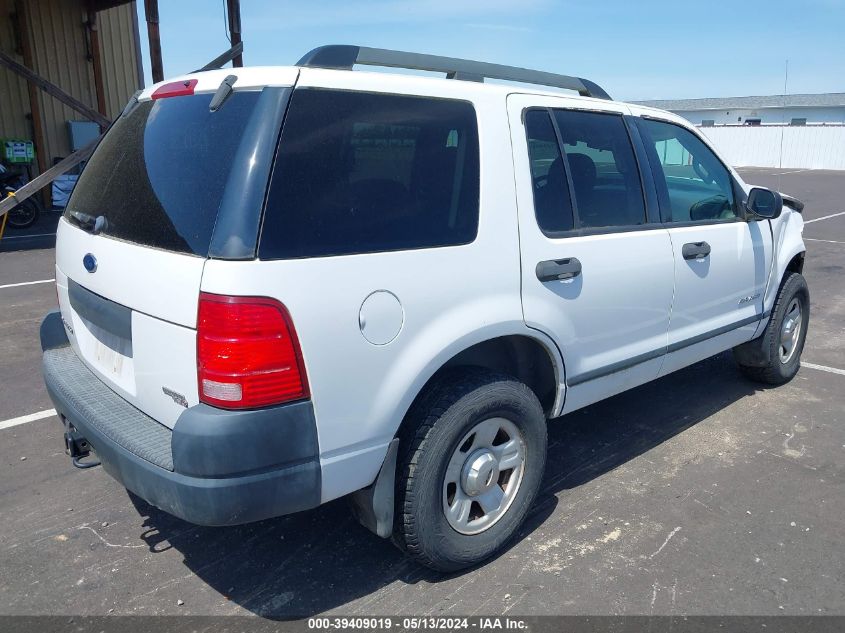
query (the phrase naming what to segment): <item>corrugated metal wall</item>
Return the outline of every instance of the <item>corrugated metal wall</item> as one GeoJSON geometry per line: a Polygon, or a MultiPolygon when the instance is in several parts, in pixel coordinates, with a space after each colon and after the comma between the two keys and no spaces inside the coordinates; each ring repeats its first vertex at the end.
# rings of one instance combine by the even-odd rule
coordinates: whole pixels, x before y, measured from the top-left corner
{"type": "MultiPolygon", "coordinates": [[[[87,58],[85,25],[85,14],[82,9],[82,3],[63,0],[40,0],[28,3],[30,38],[32,49],[32,70],[89,106],[96,107],[92,65],[87,58]]],[[[56,156],[65,156],[70,153],[66,120],[84,120],[83,116],[42,91],[39,91],[39,100],[44,128],[48,165],[56,156]]]]}
{"type": "MultiPolygon", "coordinates": [[[[32,50],[32,70],[96,110],[97,104],[93,72],[85,23],[87,18],[84,0],[25,0],[29,20],[20,28],[27,28],[32,50]]],[[[112,118],[122,108],[140,84],[137,70],[135,30],[133,20],[134,2],[98,13],[107,115],[112,118]]],[[[32,138],[31,128],[26,119],[30,106],[26,84],[9,71],[0,68],[0,136],[32,138]]],[[[40,90],[38,96],[45,137],[45,153],[48,166],[54,156],[67,156],[70,152],[67,120],[86,120],[83,116],[40,90]]],[[[0,0],[0,46],[4,51],[13,52],[16,40],[10,15],[14,8],[14,0],[0,0]]],[[[23,62],[19,55],[15,58],[23,62]]]]}
{"type": "Polygon", "coordinates": [[[705,127],[699,128],[711,141],[726,161],[733,166],[775,167],[806,169],[822,169],[845,170],[845,126],[734,126],[730,127],[705,127]]]}
{"type": "Polygon", "coordinates": [[[133,17],[135,6],[132,4],[101,11],[98,16],[101,46],[103,53],[103,78],[108,118],[113,118],[120,113],[131,95],[141,86],[142,80],[139,76],[136,55],[137,42],[133,17]]]}
{"type": "MultiPolygon", "coordinates": [[[[0,71],[0,137],[30,139],[32,135],[31,126],[26,117],[30,110],[29,99],[26,82],[14,73],[4,67],[0,71]]],[[[0,0],[0,49],[14,57],[17,61],[22,63],[22,59],[15,49],[18,43],[15,35],[13,21],[9,18],[13,11],[13,0],[0,0]]]]}

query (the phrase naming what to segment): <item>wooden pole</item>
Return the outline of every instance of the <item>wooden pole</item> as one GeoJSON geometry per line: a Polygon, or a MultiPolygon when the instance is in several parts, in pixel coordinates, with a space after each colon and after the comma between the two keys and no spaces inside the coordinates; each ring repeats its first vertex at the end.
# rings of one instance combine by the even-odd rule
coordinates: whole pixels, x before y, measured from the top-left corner
{"type": "MultiPolygon", "coordinates": [[[[99,31],[97,21],[97,13],[94,9],[89,9],[88,14],[88,21],[87,25],[89,30],[95,90],[97,101],[97,108],[100,114],[106,117],[108,113],[105,98],[101,50],[99,38],[99,31]]],[[[102,132],[106,129],[101,125],[99,130],[102,132]]]]}
{"type": "Polygon", "coordinates": [[[145,0],[145,13],[147,24],[152,79],[154,83],[163,81],[164,76],[159,26],[159,21],[158,0],[145,0]]]}
{"type": "MultiPolygon", "coordinates": [[[[228,11],[228,21],[232,48],[242,42],[241,29],[240,0],[226,0],[228,11]]],[[[242,54],[238,54],[232,61],[233,67],[243,67],[243,63],[242,54]]]]}
{"type": "MultiPolygon", "coordinates": [[[[27,81],[27,87],[30,104],[30,110],[34,135],[33,141],[35,146],[39,172],[40,174],[47,169],[46,147],[37,88],[33,83],[27,81]]],[[[26,3],[18,1],[15,6],[19,20],[20,38],[24,64],[31,67],[32,63],[32,53],[29,35],[29,18],[26,3]]]]}
{"type": "MultiPolygon", "coordinates": [[[[46,140],[40,108],[38,88],[31,82],[27,81],[27,87],[30,104],[30,112],[33,130],[33,140],[38,168],[38,174],[43,173],[47,170],[48,162],[46,140]]],[[[30,68],[33,64],[33,58],[30,38],[29,23],[29,14],[26,3],[19,0],[15,3],[15,10],[18,17],[18,24],[24,64],[30,68]]],[[[43,192],[41,201],[47,206],[52,204],[48,192],[43,192]]]]}

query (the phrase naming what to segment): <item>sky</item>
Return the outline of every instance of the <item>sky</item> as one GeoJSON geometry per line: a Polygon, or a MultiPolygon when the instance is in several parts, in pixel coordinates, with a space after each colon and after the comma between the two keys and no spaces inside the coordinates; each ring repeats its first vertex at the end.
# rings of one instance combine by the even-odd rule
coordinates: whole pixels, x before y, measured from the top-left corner
{"type": "MultiPolygon", "coordinates": [[[[291,65],[310,49],[325,44],[351,44],[428,53],[506,64],[584,77],[600,84],[615,100],[634,100],[783,94],[788,59],[788,93],[845,92],[845,0],[742,0],[727,1],[653,0],[416,0],[241,0],[244,65],[291,65]]],[[[224,17],[225,0],[158,0],[165,78],[199,68],[228,48],[224,17]]],[[[144,2],[137,1],[146,86],[151,83],[144,2]]]]}

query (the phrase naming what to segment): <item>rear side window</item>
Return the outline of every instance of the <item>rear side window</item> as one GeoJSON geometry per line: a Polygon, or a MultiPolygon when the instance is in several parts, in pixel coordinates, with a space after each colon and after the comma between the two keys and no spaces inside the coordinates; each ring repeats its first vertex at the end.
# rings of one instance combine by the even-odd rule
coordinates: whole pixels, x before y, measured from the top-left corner
{"type": "Polygon", "coordinates": [[[560,133],[574,189],[579,228],[590,228],[639,225],[646,223],[645,208],[639,172],[631,142],[622,117],[618,115],[566,110],[553,110],[560,133]]]}
{"type": "Polygon", "coordinates": [[[570,194],[562,157],[550,115],[547,110],[530,110],[526,112],[525,122],[532,179],[536,219],[541,230],[549,235],[574,229],[573,215],[570,194]]]}
{"type": "Polygon", "coordinates": [[[207,257],[212,234],[223,193],[245,125],[253,112],[260,92],[234,92],[224,106],[215,112],[209,112],[210,94],[174,97],[142,102],[116,121],[100,144],[83,171],[68,203],[65,216],[70,222],[77,222],[80,215],[106,218],[103,234],[143,245],[207,257]]]}
{"type": "Polygon", "coordinates": [[[337,255],[456,245],[472,242],[477,232],[479,209],[479,155],[476,117],[472,105],[467,102],[408,96],[316,89],[299,89],[294,91],[284,125],[269,191],[258,256],[269,259],[337,255]]]}

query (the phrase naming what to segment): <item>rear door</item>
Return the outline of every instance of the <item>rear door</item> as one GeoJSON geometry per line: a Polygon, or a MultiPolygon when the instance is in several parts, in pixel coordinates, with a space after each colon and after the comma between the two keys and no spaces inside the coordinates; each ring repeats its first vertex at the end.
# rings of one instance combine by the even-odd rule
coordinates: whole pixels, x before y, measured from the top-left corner
{"type": "MultiPolygon", "coordinates": [[[[673,288],[673,259],[668,232],[654,216],[654,197],[647,195],[623,113],[609,104],[605,112],[562,109],[568,100],[511,95],[508,102],[517,182],[522,270],[522,294],[525,323],[550,335],[557,342],[565,362],[567,391],[565,413],[656,377],[665,353],[673,288]]],[[[584,102],[573,100],[573,105],[582,106],[584,102]]]]}
{"type": "MultiPolygon", "coordinates": [[[[56,274],[62,317],[74,350],[96,375],[135,406],[171,428],[185,407],[197,403],[196,334],[197,304],[204,268],[212,247],[214,231],[230,180],[249,168],[243,156],[256,154],[249,131],[254,115],[258,116],[265,101],[279,98],[260,88],[235,91],[216,112],[208,107],[222,77],[204,77],[197,93],[172,96],[143,97],[116,120],[81,174],[57,231],[56,274]]],[[[255,183],[261,194],[255,213],[251,251],[254,257],[260,208],[269,172],[269,161],[262,181],[255,183]]],[[[238,197],[249,200],[249,190],[239,189],[238,197]]],[[[275,134],[269,144],[275,147],[275,134]]]]}
{"type": "Polygon", "coordinates": [[[742,216],[739,198],[741,190],[734,182],[730,172],[695,133],[678,124],[650,119],[637,119],[637,123],[653,165],[665,223],[672,240],[675,264],[675,296],[669,333],[669,355],[662,371],[667,373],[751,339],[763,314],[763,295],[770,268],[772,242],[769,227],[759,222],[746,222],[742,216]]]}

